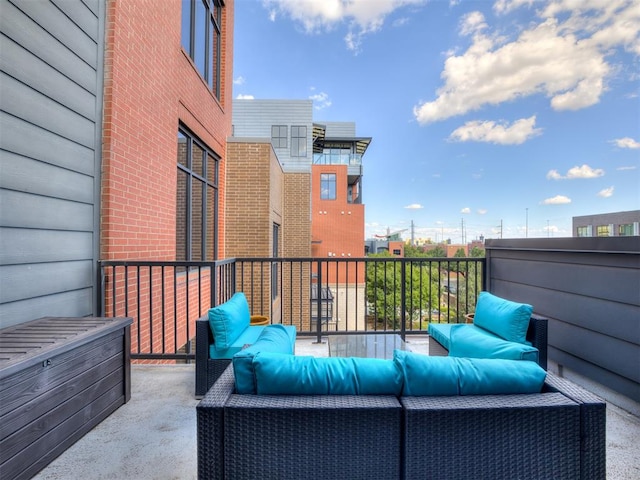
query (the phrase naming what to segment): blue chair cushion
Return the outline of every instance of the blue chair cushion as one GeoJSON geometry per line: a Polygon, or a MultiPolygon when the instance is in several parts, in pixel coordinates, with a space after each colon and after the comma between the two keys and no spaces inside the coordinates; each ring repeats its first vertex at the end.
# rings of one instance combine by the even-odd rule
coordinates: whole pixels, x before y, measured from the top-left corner
{"type": "Polygon", "coordinates": [[[404,380],[402,396],[439,396],[535,393],[541,392],[547,373],[534,362],[527,361],[496,359],[481,359],[450,357],[433,357],[400,350],[395,350],[394,360],[402,372],[404,380]]]}
{"type": "Polygon", "coordinates": [[[453,326],[458,324],[434,323],[430,322],[428,329],[428,334],[440,343],[445,349],[449,350],[450,346],[450,331],[453,326]]]}
{"type": "Polygon", "coordinates": [[[234,367],[235,383],[236,393],[243,394],[255,394],[257,390],[253,362],[254,357],[259,353],[264,352],[288,354],[290,355],[294,353],[294,349],[296,332],[293,326],[287,327],[277,324],[265,326],[261,333],[254,343],[250,346],[241,350],[233,356],[232,362],[234,367]],[[293,339],[290,332],[293,331],[293,339]]]}
{"type": "Polygon", "coordinates": [[[328,357],[294,356],[261,352],[253,358],[258,394],[303,395],[392,395],[399,396],[402,389],[402,375],[392,360],[354,357],[328,357]]]}
{"type": "Polygon", "coordinates": [[[526,342],[526,335],[530,319],[533,309],[531,305],[519,303],[497,297],[488,292],[481,292],[478,297],[473,323],[477,326],[482,328],[506,340],[522,343],[526,342]]]}
{"type": "Polygon", "coordinates": [[[505,340],[493,334],[473,325],[467,325],[461,324],[452,326],[450,333],[450,339],[449,356],[455,357],[486,358],[538,361],[538,349],[529,345],[505,340]]]}
{"type": "Polygon", "coordinates": [[[237,292],[227,301],[218,306],[210,309],[208,313],[210,327],[213,335],[215,348],[218,350],[227,350],[231,345],[244,331],[250,324],[250,316],[249,307],[245,295],[241,292],[237,292]]]}

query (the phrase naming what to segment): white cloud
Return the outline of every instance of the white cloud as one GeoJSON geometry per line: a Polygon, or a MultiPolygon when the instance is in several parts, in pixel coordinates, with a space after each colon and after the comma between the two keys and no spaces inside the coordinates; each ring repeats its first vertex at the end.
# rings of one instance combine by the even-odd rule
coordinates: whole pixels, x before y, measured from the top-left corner
{"type": "Polygon", "coordinates": [[[485,209],[478,209],[477,212],[480,215],[485,215],[488,211],[485,209]]]}
{"type": "MultiPolygon", "coordinates": [[[[636,0],[559,0],[550,2],[548,7],[540,12],[539,22],[522,31],[516,39],[507,40],[484,28],[474,34],[471,46],[464,53],[447,57],[441,76],[444,83],[436,92],[436,100],[420,103],[414,107],[414,116],[421,125],[474,111],[488,105],[496,105],[527,96],[541,94],[548,97],[554,110],[576,110],[596,104],[605,90],[608,76],[613,70],[605,59],[617,48],[623,48],[640,55],[640,17],[636,0]]],[[[524,0],[498,1],[494,7],[501,14],[514,8],[532,3],[524,0]]],[[[468,20],[461,31],[469,33],[468,20]]]]}
{"type": "Polygon", "coordinates": [[[465,36],[481,32],[483,29],[487,28],[487,23],[486,25],[485,19],[482,13],[478,11],[474,11],[467,14],[462,17],[460,24],[460,33],[465,36]]]}
{"type": "Polygon", "coordinates": [[[492,121],[471,121],[453,131],[449,137],[451,140],[463,142],[470,141],[484,142],[505,145],[516,145],[521,144],[533,137],[537,136],[542,132],[542,128],[535,128],[536,116],[518,120],[509,125],[505,122],[499,123],[492,121]]]}
{"type": "Polygon", "coordinates": [[[505,14],[522,6],[525,5],[529,6],[533,4],[534,0],[497,0],[493,6],[493,10],[498,14],[505,14]]]}
{"type": "Polygon", "coordinates": [[[623,137],[625,138],[621,138],[612,140],[612,144],[613,142],[617,147],[622,148],[635,149],[639,149],[640,147],[640,142],[637,141],[629,137],[623,137]]]}
{"type": "Polygon", "coordinates": [[[345,37],[346,48],[358,52],[364,36],[380,30],[386,17],[402,7],[409,5],[420,5],[426,3],[426,0],[308,0],[304,1],[296,0],[262,0],[263,5],[269,10],[270,19],[275,22],[279,15],[288,16],[295,22],[302,26],[305,32],[311,34],[330,30],[343,23],[348,24],[348,32],[345,37]]]}
{"type": "Polygon", "coordinates": [[[468,207],[466,207],[462,209],[460,213],[464,214],[468,214],[471,213],[471,209],[468,207]]]}
{"type": "Polygon", "coordinates": [[[602,190],[596,194],[600,197],[607,198],[612,196],[614,192],[614,187],[612,186],[610,187],[602,190]]]}
{"type": "Polygon", "coordinates": [[[254,99],[254,97],[253,95],[245,94],[238,94],[236,97],[236,99],[250,99],[248,100],[254,99]]]}
{"type": "Polygon", "coordinates": [[[404,207],[406,209],[416,210],[417,209],[422,209],[424,208],[421,204],[413,203],[415,204],[411,204],[404,207]]]}
{"type": "Polygon", "coordinates": [[[240,76],[237,77],[237,78],[233,80],[233,84],[238,85],[242,85],[246,82],[245,81],[244,77],[240,76]]]}
{"type": "Polygon", "coordinates": [[[567,174],[563,176],[556,169],[552,170],[547,173],[547,179],[554,180],[577,179],[588,179],[600,177],[604,175],[605,173],[603,169],[595,169],[585,164],[581,166],[575,166],[568,170],[567,174]]]}
{"type": "Polygon", "coordinates": [[[328,94],[324,92],[320,92],[320,93],[308,96],[310,97],[308,98],[314,101],[314,107],[317,111],[331,106],[332,102],[329,98],[328,94]]]}
{"type": "Polygon", "coordinates": [[[636,166],[623,166],[621,167],[616,168],[617,171],[626,171],[638,169],[637,168],[636,166]]]}
{"type": "Polygon", "coordinates": [[[557,195],[557,196],[543,200],[540,204],[547,205],[552,205],[567,204],[571,203],[571,199],[565,196],[561,195],[557,195]]]}

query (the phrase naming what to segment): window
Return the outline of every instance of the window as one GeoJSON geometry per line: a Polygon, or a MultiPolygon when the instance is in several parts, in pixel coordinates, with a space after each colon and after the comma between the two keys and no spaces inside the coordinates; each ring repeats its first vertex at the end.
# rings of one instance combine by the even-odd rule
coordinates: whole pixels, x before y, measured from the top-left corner
{"type": "Polygon", "coordinates": [[[216,98],[220,99],[220,89],[221,67],[220,63],[221,53],[221,17],[222,9],[220,0],[182,0],[181,40],[182,46],[193,61],[196,67],[209,86],[216,98]]]}
{"type": "Polygon", "coordinates": [[[321,184],[320,187],[321,191],[320,198],[323,200],[336,200],[336,174],[332,173],[327,174],[320,174],[320,180],[321,184]]]}
{"type": "Polygon", "coordinates": [[[591,226],[581,226],[577,227],[577,236],[580,237],[588,237],[592,236],[591,233],[591,226]]]}
{"type": "Polygon", "coordinates": [[[610,236],[610,234],[609,225],[600,225],[596,227],[596,235],[599,237],[605,237],[610,236]]]}
{"type": "Polygon", "coordinates": [[[291,126],[291,157],[307,157],[307,126],[291,126]]]}
{"type": "Polygon", "coordinates": [[[634,231],[633,224],[622,224],[618,226],[618,236],[630,236],[634,235],[634,231]]]}
{"type": "Polygon", "coordinates": [[[208,261],[217,259],[217,219],[218,197],[218,159],[203,143],[183,129],[179,129],[178,136],[176,226],[176,261],[208,261]]]}
{"type": "Polygon", "coordinates": [[[273,125],[271,131],[271,137],[272,143],[274,148],[287,148],[287,125],[273,125]]]}

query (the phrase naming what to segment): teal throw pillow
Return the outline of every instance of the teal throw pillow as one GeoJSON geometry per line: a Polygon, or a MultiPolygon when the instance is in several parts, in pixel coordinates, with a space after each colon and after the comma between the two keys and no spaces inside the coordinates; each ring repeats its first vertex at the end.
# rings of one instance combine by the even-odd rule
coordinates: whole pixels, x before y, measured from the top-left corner
{"type": "Polygon", "coordinates": [[[256,394],[256,383],[253,362],[254,356],[261,352],[279,353],[292,355],[294,352],[295,334],[293,340],[284,325],[274,324],[265,327],[255,342],[250,346],[240,351],[234,355],[232,360],[234,369],[236,393],[243,394],[256,394]]]}
{"type": "Polygon", "coordinates": [[[394,360],[402,370],[404,378],[402,396],[437,396],[539,393],[542,389],[547,373],[534,362],[516,360],[463,358],[453,357],[433,357],[397,350],[394,353],[394,360]]]}
{"type": "Polygon", "coordinates": [[[250,316],[249,307],[244,293],[238,292],[233,295],[229,300],[209,310],[208,315],[210,327],[213,335],[216,350],[223,350],[228,349],[231,345],[242,333],[250,324],[250,316]]]}
{"type": "Polygon", "coordinates": [[[381,359],[352,357],[328,357],[294,356],[261,352],[255,356],[253,360],[256,378],[257,394],[265,395],[399,395],[402,388],[402,376],[393,361],[381,359]]]}
{"type": "Polygon", "coordinates": [[[531,305],[519,303],[500,298],[487,292],[480,292],[476,306],[473,324],[486,330],[504,339],[520,343],[526,343],[526,335],[530,319],[533,309],[531,305]]]}
{"type": "Polygon", "coordinates": [[[457,324],[451,328],[450,335],[449,356],[456,357],[505,359],[538,361],[538,349],[529,345],[505,340],[474,325],[457,324]]]}

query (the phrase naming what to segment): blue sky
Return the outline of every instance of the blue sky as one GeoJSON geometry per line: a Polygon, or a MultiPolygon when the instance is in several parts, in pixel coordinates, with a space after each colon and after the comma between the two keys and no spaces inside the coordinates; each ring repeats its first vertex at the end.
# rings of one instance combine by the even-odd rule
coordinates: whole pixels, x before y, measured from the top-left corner
{"type": "Polygon", "coordinates": [[[357,134],[374,138],[364,158],[363,196],[366,207],[366,237],[414,227],[415,238],[450,239],[455,243],[475,238],[570,237],[573,216],[640,209],[640,0],[498,0],[494,1],[430,0],[235,0],[234,98],[314,99],[314,121],[355,121],[357,134]]]}

